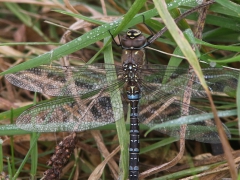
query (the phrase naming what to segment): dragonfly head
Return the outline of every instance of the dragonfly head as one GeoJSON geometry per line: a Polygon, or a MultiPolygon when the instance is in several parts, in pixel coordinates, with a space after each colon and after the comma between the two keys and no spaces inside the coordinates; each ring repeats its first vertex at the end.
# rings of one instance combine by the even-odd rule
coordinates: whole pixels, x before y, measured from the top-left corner
{"type": "Polygon", "coordinates": [[[140,30],[135,29],[132,29],[128,30],[126,34],[122,36],[120,41],[121,41],[122,48],[127,49],[141,49],[145,47],[147,43],[147,40],[145,36],[144,36],[140,30]]]}

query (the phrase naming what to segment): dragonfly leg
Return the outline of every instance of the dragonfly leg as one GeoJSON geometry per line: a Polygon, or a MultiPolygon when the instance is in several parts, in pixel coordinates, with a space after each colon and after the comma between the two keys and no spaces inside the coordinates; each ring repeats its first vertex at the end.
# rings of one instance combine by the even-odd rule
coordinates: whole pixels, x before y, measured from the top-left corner
{"type": "Polygon", "coordinates": [[[119,43],[117,43],[113,35],[110,31],[109,29],[109,32],[111,36],[114,43],[118,46],[122,46],[120,39],[119,34],[117,35],[119,40],[119,43]]]}
{"type": "Polygon", "coordinates": [[[145,23],[145,16],[143,15],[142,14],[143,18],[143,23],[147,28],[150,32],[151,33],[149,37],[145,38],[147,39],[147,43],[146,46],[150,45],[150,42],[148,40],[154,36],[155,34],[153,29],[145,23]]]}

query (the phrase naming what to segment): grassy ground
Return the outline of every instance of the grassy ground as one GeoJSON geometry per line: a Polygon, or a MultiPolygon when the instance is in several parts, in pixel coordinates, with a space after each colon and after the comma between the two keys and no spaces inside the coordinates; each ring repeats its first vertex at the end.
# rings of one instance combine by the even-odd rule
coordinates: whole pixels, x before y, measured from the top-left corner
{"type": "MultiPolygon", "coordinates": [[[[121,65],[121,49],[115,45],[105,47],[104,44],[111,43],[111,37],[109,31],[115,35],[121,33],[129,27],[135,27],[148,35],[147,27],[142,24],[143,16],[147,24],[156,32],[165,26],[162,22],[170,22],[165,13],[159,19],[158,12],[164,12],[160,7],[157,11],[154,7],[160,5],[156,2],[132,1],[86,1],[76,2],[70,1],[69,4],[58,1],[32,1],[0,1],[0,60],[0,71],[14,72],[45,64],[71,65],[75,66],[95,62],[106,62],[121,65]],[[124,21],[118,19],[124,15],[124,21]],[[104,25],[99,29],[95,28],[100,25],[104,25]]],[[[65,138],[70,134],[66,132],[50,133],[33,133],[19,129],[15,124],[16,118],[31,105],[52,98],[44,94],[38,94],[10,85],[1,72],[0,81],[0,118],[1,122],[0,133],[2,141],[0,149],[0,169],[3,178],[18,179],[40,179],[49,168],[48,164],[54,151],[59,152],[55,147],[65,138]]],[[[128,171],[127,160],[128,135],[129,125],[125,126],[124,121],[91,130],[76,133],[77,144],[71,156],[65,152],[74,148],[64,148],[63,158],[70,159],[62,170],[61,179],[116,179],[119,174],[121,179],[126,179],[128,171]],[[112,159],[110,153],[114,153],[112,159]]],[[[211,6],[208,12],[203,33],[203,41],[194,41],[202,45],[199,54],[200,60],[219,66],[226,66],[239,69],[239,26],[240,22],[239,15],[239,2],[232,3],[222,0],[211,6]]],[[[214,156],[210,145],[194,141],[187,141],[184,155],[177,165],[171,168],[152,175],[145,179],[177,179],[191,177],[197,174],[199,179],[218,179],[230,177],[228,166],[222,155],[214,156]]],[[[140,165],[140,173],[170,161],[176,156],[179,150],[179,142],[175,139],[154,131],[145,136],[146,128],[141,126],[140,142],[141,146],[140,165]]],[[[179,43],[184,43],[186,39],[176,31],[167,32],[150,46],[156,49],[169,53],[181,55],[180,48],[189,61],[196,58],[185,44],[179,45],[179,43]],[[180,42],[174,40],[175,36],[180,42]]],[[[230,130],[232,137],[229,141],[233,151],[233,156],[237,164],[239,164],[239,150],[238,122],[237,113],[235,112],[230,115],[221,119],[230,130]]],[[[187,66],[189,62],[147,49],[147,57],[149,63],[187,66]]],[[[218,110],[236,110],[236,97],[234,92],[230,97],[214,96],[214,101],[218,110]]],[[[195,1],[176,1],[167,4],[173,17],[177,17],[182,12],[198,5],[195,1]]],[[[179,28],[187,34],[189,28],[194,29],[198,15],[194,13],[179,23],[179,28]]],[[[211,108],[207,98],[191,102],[204,111],[211,112],[211,108]]],[[[191,65],[198,71],[198,65],[190,61],[191,65]]],[[[68,140],[62,142],[65,144],[74,138],[70,135],[68,140]]],[[[209,67],[209,64],[201,63],[201,67],[209,67]]],[[[174,30],[176,27],[170,25],[169,29],[174,30]]]]}

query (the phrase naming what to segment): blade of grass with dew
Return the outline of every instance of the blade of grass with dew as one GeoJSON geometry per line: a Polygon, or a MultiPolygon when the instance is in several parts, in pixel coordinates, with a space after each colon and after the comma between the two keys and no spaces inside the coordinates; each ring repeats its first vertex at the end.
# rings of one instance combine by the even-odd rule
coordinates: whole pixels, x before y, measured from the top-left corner
{"type": "MultiPolygon", "coordinates": [[[[152,130],[160,128],[176,126],[179,126],[183,124],[186,124],[199,122],[207,119],[211,119],[215,117],[214,116],[213,113],[206,113],[202,114],[200,115],[202,116],[196,115],[182,116],[182,117],[172,120],[159,124],[149,129],[145,134],[145,135],[152,131],[152,130]]],[[[219,117],[224,117],[233,116],[237,115],[237,110],[228,110],[224,111],[219,111],[217,112],[219,117]]],[[[207,125],[206,128],[208,128],[207,125]]]]}
{"type": "MultiPolygon", "coordinates": [[[[129,138],[127,134],[124,118],[123,111],[122,111],[120,115],[115,113],[116,112],[114,107],[118,107],[119,105],[114,106],[114,104],[113,105],[114,117],[122,117],[121,119],[115,122],[116,124],[117,131],[120,145],[121,149],[120,168],[123,172],[120,172],[119,177],[124,180],[125,179],[127,179],[128,171],[128,146],[129,138]]],[[[113,54],[111,44],[109,44],[106,48],[104,52],[104,60],[107,67],[107,64],[114,64],[113,54]]],[[[113,90],[114,94],[110,92],[111,97],[111,101],[112,103],[122,104],[121,95],[120,96],[120,91],[116,90],[118,91],[114,91],[113,90]]],[[[116,73],[113,75],[112,71],[109,76],[107,71],[106,73],[107,75],[107,80],[110,82],[112,82],[117,79],[117,77],[116,73]]],[[[103,41],[106,43],[109,42],[109,38],[107,38],[103,41]]],[[[119,88],[117,87],[113,87],[113,89],[119,88]]]]}

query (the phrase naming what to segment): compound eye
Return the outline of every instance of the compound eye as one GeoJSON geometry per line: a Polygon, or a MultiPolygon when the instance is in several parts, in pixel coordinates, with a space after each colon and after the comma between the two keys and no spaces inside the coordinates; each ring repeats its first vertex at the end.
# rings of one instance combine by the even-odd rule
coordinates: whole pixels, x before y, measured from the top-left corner
{"type": "Polygon", "coordinates": [[[140,35],[139,32],[136,32],[132,34],[135,36],[136,37],[140,35]]]}

